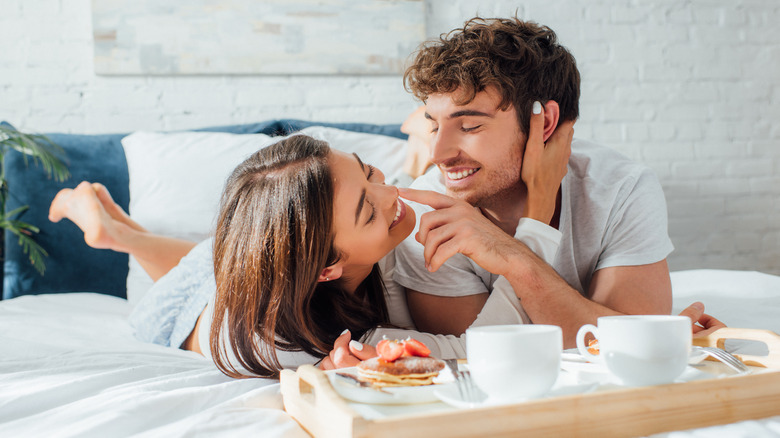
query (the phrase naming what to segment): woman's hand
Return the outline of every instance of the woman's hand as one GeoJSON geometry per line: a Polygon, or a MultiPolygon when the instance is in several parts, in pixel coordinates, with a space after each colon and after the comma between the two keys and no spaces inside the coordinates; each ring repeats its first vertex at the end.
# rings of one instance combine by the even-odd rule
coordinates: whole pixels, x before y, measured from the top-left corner
{"type": "Polygon", "coordinates": [[[692,329],[694,337],[705,337],[721,328],[726,327],[724,323],[710,315],[704,313],[705,308],[702,302],[694,302],[685,309],[680,312],[680,316],[688,316],[692,321],[692,329]]]}
{"type": "Polygon", "coordinates": [[[323,370],[328,370],[355,366],[361,361],[377,356],[375,348],[367,344],[363,344],[357,341],[351,340],[351,333],[346,329],[334,342],[334,347],[329,354],[321,362],[319,367],[323,370]]]}
{"type": "Polygon", "coordinates": [[[531,115],[528,137],[522,164],[521,177],[528,190],[528,198],[526,202],[524,216],[549,224],[555,212],[558,192],[563,178],[566,174],[571,148],[574,121],[561,122],[545,144],[544,139],[544,110],[539,113],[531,115]]]}

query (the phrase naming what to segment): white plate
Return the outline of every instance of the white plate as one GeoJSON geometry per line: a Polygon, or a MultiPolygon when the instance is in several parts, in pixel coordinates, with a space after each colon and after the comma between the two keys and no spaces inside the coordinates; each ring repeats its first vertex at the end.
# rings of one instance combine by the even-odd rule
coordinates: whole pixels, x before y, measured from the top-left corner
{"type": "Polygon", "coordinates": [[[357,369],[351,367],[326,372],[336,392],[347,400],[361,403],[394,405],[399,404],[413,404],[437,402],[439,398],[434,394],[436,390],[449,387],[454,385],[452,376],[446,368],[434,380],[435,384],[415,387],[389,387],[383,388],[384,392],[357,386],[335,375],[339,372],[357,376],[357,369]]]}
{"type": "MultiPolygon", "coordinates": [[[[587,363],[588,359],[582,356],[577,348],[572,348],[563,350],[562,357],[563,361],[574,362],[580,362],[587,363]]],[[[697,364],[704,360],[708,354],[692,349],[690,353],[689,360],[689,365],[697,364]]]]}

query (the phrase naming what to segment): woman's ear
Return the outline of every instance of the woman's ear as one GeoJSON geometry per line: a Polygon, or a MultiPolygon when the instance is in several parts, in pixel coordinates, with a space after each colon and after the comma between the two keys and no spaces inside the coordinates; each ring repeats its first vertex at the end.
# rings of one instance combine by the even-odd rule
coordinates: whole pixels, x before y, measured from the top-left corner
{"type": "Polygon", "coordinates": [[[332,281],[337,279],[341,277],[343,273],[343,268],[341,264],[337,263],[337,264],[332,265],[323,269],[318,279],[318,282],[323,282],[332,281]]]}
{"type": "Polygon", "coordinates": [[[543,104],[544,120],[544,132],[543,141],[546,142],[553,133],[557,127],[559,121],[560,111],[558,103],[552,100],[550,100],[543,104]]]}

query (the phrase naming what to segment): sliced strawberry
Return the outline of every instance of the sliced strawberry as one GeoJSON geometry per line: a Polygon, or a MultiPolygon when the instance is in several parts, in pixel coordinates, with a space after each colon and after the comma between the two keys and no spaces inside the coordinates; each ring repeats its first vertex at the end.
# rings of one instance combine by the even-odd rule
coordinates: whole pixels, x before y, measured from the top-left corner
{"type": "Polygon", "coordinates": [[[591,354],[595,355],[599,355],[600,353],[599,343],[597,339],[593,339],[589,341],[587,351],[591,354]]]}
{"type": "Polygon", "coordinates": [[[412,356],[425,357],[429,357],[431,350],[421,342],[417,340],[413,339],[408,339],[404,341],[404,346],[405,352],[412,356]]]}
{"type": "Polygon", "coordinates": [[[376,349],[377,352],[381,358],[389,362],[392,362],[398,359],[404,352],[404,345],[395,340],[391,340],[383,339],[377,344],[376,349]]]}

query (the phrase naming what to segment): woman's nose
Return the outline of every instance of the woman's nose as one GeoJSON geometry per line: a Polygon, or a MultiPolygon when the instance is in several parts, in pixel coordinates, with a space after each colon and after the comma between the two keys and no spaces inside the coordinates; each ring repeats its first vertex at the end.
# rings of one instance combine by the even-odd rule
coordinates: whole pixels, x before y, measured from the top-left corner
{"type": "Polygon", "coordinates": [[[378,199],[382,209],[387,209],[393,207],[397,198],[399,197],[398,189],[394,186],[382,184],[376,186],[377,193],[376,195],[378,199]]]}

